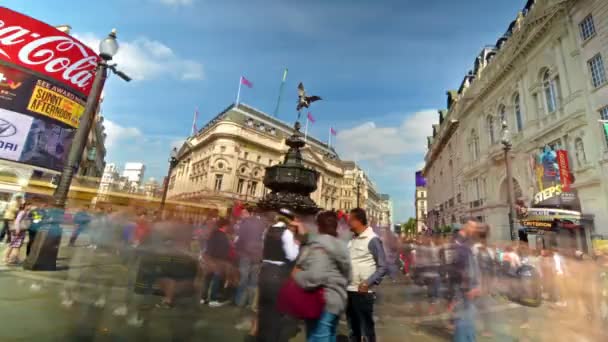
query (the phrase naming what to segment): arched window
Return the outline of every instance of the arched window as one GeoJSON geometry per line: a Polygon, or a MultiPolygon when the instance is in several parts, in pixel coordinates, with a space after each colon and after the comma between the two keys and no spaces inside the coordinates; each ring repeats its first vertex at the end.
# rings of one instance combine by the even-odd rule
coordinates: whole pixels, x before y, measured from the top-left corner
{"type": "Polygon", "coordinates": [[[542,79],[544,94],[545,94],[546,108],[548,113],[552,113],[556,111],[558,104],[558,89],[559,79],[557,76],[552,79],[549,73],[549,69],[544,72],[542,79]]]}
{"type": "Polygon", "coordinates": [[[494,119],[492,115],[488,116],[486,120],[487,128],[489,139],[489,141],[491,145],[495,144],[496,140],[494,123],[494,119]]]}
{"type": "Polygon", "coordinates": [[[523,129],[523,124],[521,106],[521,102],[520,97],[518,93],[516,93],[513,98],[513,104],[515,120],[516,124],[517,132],[521,132],[523,129]]]}

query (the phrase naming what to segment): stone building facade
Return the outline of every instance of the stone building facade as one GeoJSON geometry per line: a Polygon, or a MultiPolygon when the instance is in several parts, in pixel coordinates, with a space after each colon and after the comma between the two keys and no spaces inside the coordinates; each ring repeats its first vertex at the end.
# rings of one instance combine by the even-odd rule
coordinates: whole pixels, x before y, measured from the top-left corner
{"type": "Polygon", "coordinates": [[[433,127],[433,136],[429,138],[424,173],[428,180],[428,194],[429,220],[439,224],[457,223],[469,216],[478,217],[492,226],[494,238],[509,239],[507,187],[505,157],[501,142],[501,122],[505,121],[512,135],[512,164],[515,199],[524,203],[530,203],[535,195],[536,176],[532,166],[534,157],[545,147],[568,151],[570,169],[575,180],[571,187],[578,193],[582,214],[594,222],[590,232],[608,234],[608,148],[606,136],[598,123],[598,119],[608,119],[608,86],[604,61],[608,58],[608,2],[600,0],[530,0],[496,43],[483,49],[475,60],[473,69],[466,74],[458,90],[447,92],[447,109],[438,112],[439,124],[433,127]]]}
{"type": "MultiPolygon", "coordinates": [[[[168,186],[168,199],[178,201],[196,201],[221,211],[228,209],[237,201],[254,204],[270,190],[264,187],[263,180],[266,167],[281,163],[288,148],[285,144],[285,139],[293,133],[293,127],[241,102],[238,106],[232,105],[215,117],[196,134],[188,138],[180,148],[178,154],[178,163],[171,173],[168,186]]],[[[360,169],[355,163],[342,161],[336,152],[326,144],[308,135],[306,147],[301,151],[306,165],[319,171],[318,188],[310,197],[323,209],[347,210],[356,207],[356,194],[355,175],[360,173],[360,169]]],[[[364,185],[360,187],[362,199],[361,204],[375,223],[379,224],[382,217],[382,201],[371,181],[363,174],[364,185]]]]}

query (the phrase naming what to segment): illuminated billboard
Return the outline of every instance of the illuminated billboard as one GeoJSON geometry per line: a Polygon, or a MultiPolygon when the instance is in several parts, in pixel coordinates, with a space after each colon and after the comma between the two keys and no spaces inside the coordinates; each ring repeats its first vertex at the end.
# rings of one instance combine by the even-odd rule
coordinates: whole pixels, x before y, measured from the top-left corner
{"type": "Polygon", "coordinates": [[[93,82],[95,69],[100,57],[96,53],[81,42],[49,25],[4,7],[0,7],[0,158],[58,171],[63,169],[74,134],[84,110],[85,104],[93,82]]]}

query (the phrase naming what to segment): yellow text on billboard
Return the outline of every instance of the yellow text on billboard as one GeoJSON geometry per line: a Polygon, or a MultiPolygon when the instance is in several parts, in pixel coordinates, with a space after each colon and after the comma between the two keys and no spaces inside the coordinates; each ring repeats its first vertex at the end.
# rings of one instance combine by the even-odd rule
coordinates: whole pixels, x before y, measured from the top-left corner
{"type": "Polygon", "coordinates": [[[35,87],[31,98],[27,107],[29,111],[43,115],[62,122],[76,128],[79,124],[80,117],[84,111],[84,106],[49,87],[44,86],[49,84],[45,82],[41,83],[39,82],[35,87]]]}

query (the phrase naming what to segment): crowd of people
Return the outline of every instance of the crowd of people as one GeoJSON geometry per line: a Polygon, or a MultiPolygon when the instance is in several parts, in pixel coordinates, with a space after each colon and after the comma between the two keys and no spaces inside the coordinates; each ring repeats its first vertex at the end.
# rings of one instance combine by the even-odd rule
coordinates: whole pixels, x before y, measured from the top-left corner
{"type": "MultiPolygon", "coordinates": [[[[370,226],[364,209],[353,209],[346,215],[332,211],[323,211],[314,216],[301,216],[288,210],[260,211],[253,207],[236,206],[231,215],[224,217],[213,211],[203,222],[195,223],[169,211],[161,212],[142,210],[78,207],[60,220],[52,219],[54,209],[45,202],[15,197],[3,213],[2,241],[7,241],[3,259],[7,265],[19,265],[23,256],[29,255],[39,231],[51,225],[73,227],[66,246],[73,249],[67,280],[61,293],[62,305],[69,308],[86,297],[97,307],[105,306],[112,288],[124,288],[120,304],[112,308],[113,315],[125,317],[128,325],[140,327],[146,323],[140,298],[157,296],[156,309],[175,311],[183,300],[213,309],[227,305],[239,306],[245,314],[236,328],[247,331],[248,339],[254,341],[288,341],[297,331],[299,323],[303,323],[308,341],[337,341],[339,320],[345,316],[351,341],[376,341],[374,306],[381,281],[387,276],[407,286],[412,284],[424,288],[428,302],[426,313],[418,304],[419,316],[448,313],[451,318],[448,324],[454,341],[475,341],[478,329],[486,337],[492,337],[490,315],[481,314],[501,299],[535,309],[543,301],[556,308],[574,310],[583,317],[604,322],[608,321],[608,262],[605,256],[598,254],[591,260],[581,252],[572,253],[548,247],[531,251],[526,244],[489,244],[490,227],[471,218],[452,235],[422,235],[402,240],[388,229],[375,229],[370,226]],[[116,277],[101,277],[110,274],[99,261],[100,253],[118,258],[128,271],[126,284],[120,284],[116,277]],[[84,269],[78,265],[101,265],[84,269]],[[27,239],[25,255],[20,250],[27,239]]],[[[529,329],[529,317],[523,316],[520,329],[529,329]]]]}
{"type": "Polygon", "coordinates": [[[518,304],[528,309],[521,312],[519,329],[530,329],[529,311],[544,305],[582,320],[584,328],[593,325],[601,328],[608,320],[608,257],[599,250],[592,257],[580,251],[543,245],[536,249],[531,249],[526,242],[489,243],[490,226],[471,218],[467,223],[450,235],[422,235],[412,239],[404,239],[401,249],[400,262],[403,271],[417,285],[425,288],[428,301],[428,314],[449,313],[453,318],[447,327],[454,331],[454,339],[460,341],[470,341],[475,339],[477,329],[475,322],[479,322],[481,334],[486,337],[493,337],[491,315],[489,310],[492,303],[509,302],[518,304]],[[439,303],[446,303],[441,309],[439,303]],[[478,316],[475,312],[485,312],[478,316]]]}

